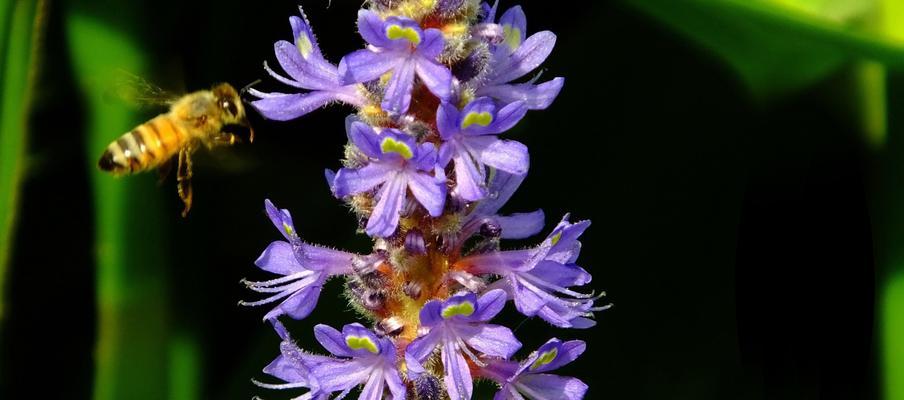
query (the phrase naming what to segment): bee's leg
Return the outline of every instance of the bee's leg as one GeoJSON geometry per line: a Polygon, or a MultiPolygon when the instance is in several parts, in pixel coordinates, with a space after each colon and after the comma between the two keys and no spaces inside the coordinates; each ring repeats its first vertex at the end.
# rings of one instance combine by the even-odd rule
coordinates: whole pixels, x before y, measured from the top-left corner
{"type": "Polygon", "coordinates": [[[213,138],[213,142],[217,145],[232,145],[236,143],[241,143],[241,138],[234,134],[227,132],[221,132],[213,138]]]}
{"type": "Polygon", "coordinates": [[[188,148],[182,148],[179,153],[177,177],[177,187],[179,195],[184,204],[184,209],[182,213],[182,217],[185,218],[190,210],[192,203],[192,189],[191,182],[192,174],[191,153],[192,149],[188,148]]]}

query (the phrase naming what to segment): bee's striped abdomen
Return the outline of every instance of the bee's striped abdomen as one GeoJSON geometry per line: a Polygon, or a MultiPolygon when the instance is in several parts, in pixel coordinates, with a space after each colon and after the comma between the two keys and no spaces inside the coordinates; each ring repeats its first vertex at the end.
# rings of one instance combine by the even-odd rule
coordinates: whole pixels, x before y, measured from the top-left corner
{"type": "Polygon", "coordinates": [[[189,138],[178,125],[172,122],[168,114],[163,114],[135,128],[108,145],[98,164],[101,169],[116,174],[126,174],[140,172],[156,167],[174,156],[189,138]]]}

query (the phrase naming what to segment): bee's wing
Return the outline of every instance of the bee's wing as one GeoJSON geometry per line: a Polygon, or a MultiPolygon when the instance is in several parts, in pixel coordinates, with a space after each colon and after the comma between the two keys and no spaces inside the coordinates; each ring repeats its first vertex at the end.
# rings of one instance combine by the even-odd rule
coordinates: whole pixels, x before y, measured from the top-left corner
{"type": "Polygon", "coordinates": [[[107,92],[108,96],[133,105],[139,107],[157,107],[168,106],[177,100],[180,96],[176,94],[169,92],[151,83],[145,79],[123,70],[117,70],[115,79],[107,92]]]}

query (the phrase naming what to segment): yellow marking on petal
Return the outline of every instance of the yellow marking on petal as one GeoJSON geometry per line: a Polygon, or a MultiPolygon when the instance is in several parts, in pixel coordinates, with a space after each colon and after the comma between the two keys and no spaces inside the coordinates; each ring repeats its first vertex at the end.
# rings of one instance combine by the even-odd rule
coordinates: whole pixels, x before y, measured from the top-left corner
{"type": "Polygon", "coordinates": [[[379,351],[376,344],[368,337],[359,337],[350,335],[346,337],[346,343],[348,347],[354,350],[366,349],[369,353],[377,354],[379,351]]]}
{"type": "Polygon", "coordinates": [[[291,236],[294,235],[294,231],[293,227],[284,222],[283,223],[283,227],[286,233],[291,236]]]}
{"type": "Polygon", "coordinates": [[[296,40],[296,46],[304,59],[308,59],[311,54],[313,50],[313,45],[310,39],[306,34],[302,33],[296,40]]]}
{"type": "Polygon", "coordinates": [[[404,39],[410,42],[415,45],[419,45],[421,41],[421,37],[415,29],[411,27],[406,27],[404,28],[398,25],[390,25],[386,31],[386,37],[392,40],[404,39]]]}
{"type": "Polygon", "coordinates": [[[556,359],[558,351],[557,347],[552,349],[552,350],[542,353],[532,364],[530,368],[532,370],[534,370],[545,365],[547,365],[556,359]]]}
{"type": "Polygon", "coordinates": [[[398,154],[407,160],[413,158],[413,151],[406,143],[396,140],[391,137],[385,137],[381,143],[381,151],[385,154],[394,153],[398,154]]]}
{"type": "Polygon", "coordinates": [[[461,126],[462,129],[465,129],[474,124],[484,127],[488,126],[493,120],[493,116],[488,112],[471,112],[466,115],[462,121],[461,126]]]}
{"type": "Polygon", "coordinates": [[[521,33],[520,29],[511,25],[504,25],[503,27],[504,39],[505,43],[513,50],[516,50],[521,44],[521,33]]]}
{"type": "Polygon", "coordinates": [[[458,304],[449,305],[442,310],[441,315],[444,319],[448,319],[454,316],[460,315],[463,316],[469,316],[473,314],[475,310],[474,305],[470,302],[466,301],[458,304]]]}
{"type": "Polygon", "coordinates": [[[552,236],[551,239],[551,243],[553,246],[557,244],[560,240],[562,236],[562,231],[559,231],[559,232],[552,236]]]}

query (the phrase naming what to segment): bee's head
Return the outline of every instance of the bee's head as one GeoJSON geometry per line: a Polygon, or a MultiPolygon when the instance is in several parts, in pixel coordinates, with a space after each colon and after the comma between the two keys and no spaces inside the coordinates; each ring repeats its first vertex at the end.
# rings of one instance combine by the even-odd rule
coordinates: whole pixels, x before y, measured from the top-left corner
{"type": "Polygon", "coordinates": [[[249,142],[253,142],[254,134],[248,121],[244,106],[238,92],[229,83],[222,83],[213,87],[212,91],[223,118],[224,125],[237,125],[248,129],[249,133],[249,142]]]}

